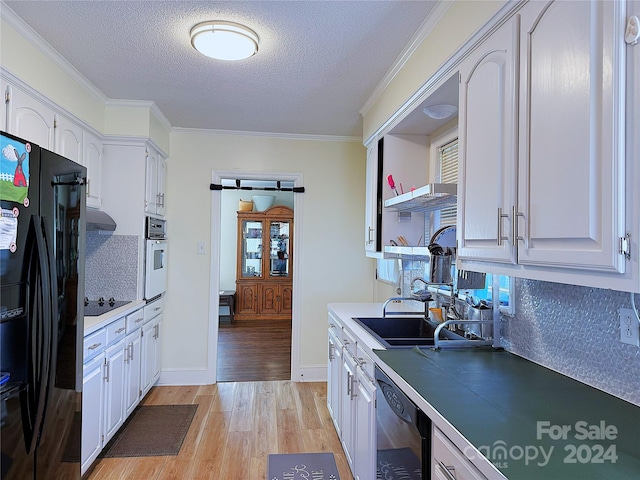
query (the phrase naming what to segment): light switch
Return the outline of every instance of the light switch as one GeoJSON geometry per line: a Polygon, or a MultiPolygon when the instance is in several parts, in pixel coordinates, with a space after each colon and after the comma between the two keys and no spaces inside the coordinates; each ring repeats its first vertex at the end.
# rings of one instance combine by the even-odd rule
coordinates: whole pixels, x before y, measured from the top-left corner
{"type": "Polygon", "coordinates": [[[198,241],[197,244],[197,254],[202,255],[206,254],[206,242],[202,241],[198,241]]]}

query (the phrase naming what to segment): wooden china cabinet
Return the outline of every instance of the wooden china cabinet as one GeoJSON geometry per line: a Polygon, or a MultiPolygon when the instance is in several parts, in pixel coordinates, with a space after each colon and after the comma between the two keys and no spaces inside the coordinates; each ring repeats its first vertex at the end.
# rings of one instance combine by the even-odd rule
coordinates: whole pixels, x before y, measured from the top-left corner
{"type": "Polygon", "coordinates": [[[238,222],[238,231],[235,320],[262,319],[290,319],[292,311],[292,256],[293,210],[284,206],[274,206],[262,212],[252,212],[241,211],[237,212],[238,222]]]}

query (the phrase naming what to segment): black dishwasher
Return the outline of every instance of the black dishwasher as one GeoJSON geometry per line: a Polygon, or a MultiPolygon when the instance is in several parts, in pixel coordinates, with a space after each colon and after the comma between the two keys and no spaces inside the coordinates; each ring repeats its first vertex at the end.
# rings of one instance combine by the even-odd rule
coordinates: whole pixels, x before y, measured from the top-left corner
{"type": "Polygon", "coordinates": [[[377,365],[375,371],[377,386],[376,419],[377,453],[376,458],[377,480],[428,480],[430,471],[431,437],[432,426],[430,419],[402,392],[377,365]]]}

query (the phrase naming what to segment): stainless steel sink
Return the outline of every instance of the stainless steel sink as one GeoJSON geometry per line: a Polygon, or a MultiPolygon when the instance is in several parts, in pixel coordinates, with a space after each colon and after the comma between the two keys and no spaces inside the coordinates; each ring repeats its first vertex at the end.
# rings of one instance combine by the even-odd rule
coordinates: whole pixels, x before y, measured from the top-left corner
{"type": "MultiPolygon", "coordinates": [[[[434,346],[434,334],[438,324],[417,316],[407,317],[353,317],[353,320],[361,326],[377,340],[388,349],[399,348],[410,348],[414,346],[434,346]]],[[[463,340],[463,338],[448,330],[441,330],[440,339],[444,341],[449,340],[463,340]]]]}

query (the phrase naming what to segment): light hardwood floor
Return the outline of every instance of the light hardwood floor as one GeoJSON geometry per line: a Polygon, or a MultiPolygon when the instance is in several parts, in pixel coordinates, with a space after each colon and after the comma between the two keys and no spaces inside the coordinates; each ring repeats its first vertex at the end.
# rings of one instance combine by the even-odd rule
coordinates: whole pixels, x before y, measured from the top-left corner
{"type": "Polygon", "coordinates": [[[295,383],[288,381],[261,381],[238,383],[219,383],[214,385],[186,387],[154,387],[141,403],[146,405],[163,404],[199,404],[195,416],[178,456],[99,459],[87,477],[91,480],[223,479],[246,480],[266,480],[268,453],[334,452],[341,480],[353,480],[346,460],[326,406],[326,383],[295,383]]]}

